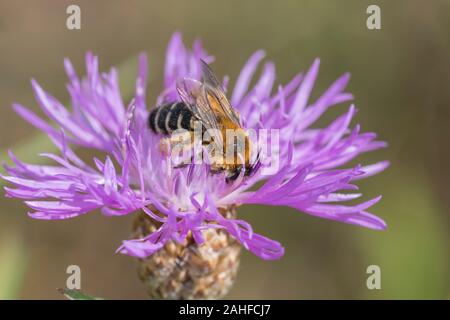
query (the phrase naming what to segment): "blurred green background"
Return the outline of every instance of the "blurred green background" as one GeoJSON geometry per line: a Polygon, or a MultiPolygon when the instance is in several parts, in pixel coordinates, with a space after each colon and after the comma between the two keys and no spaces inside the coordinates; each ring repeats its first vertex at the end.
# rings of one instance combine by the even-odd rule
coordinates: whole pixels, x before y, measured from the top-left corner
{"type": "MultiPolygon", "coordinates": [[[[10,107],[12,102],[19,102],[37,111],[29,81],[32,76],[63,102],[68,100],[62,63],[64,57],[70,57],[79,71],[83,71],[84,53],[90,49],[99,55],[102,69],[120,64],[123,90],[128,99],[136,65],[134,59],[139,51],[147,51],[150,59],[149,106],[154,103],[156,95],[161,89],[164,54],[168,40],[175,29],[182,32],[187,43],[200,36],[208,50],[217,57],[213,67],[219,75],[229,74],[233,80],[250,54],[261,47],[277,65],[278,81],[285,82],[298,71],[307,69],[316,56],[322,59],[321,70],[315,90],[315,97],[343,72],[350,71],[352,75],[349,91],[355,94],[355,103],[359,110],[356,120],[365,130],[378,132],[381,139],[389,142],[389,148],[358,158],[358,162],[372,162],[387,159],[393,163],[387,171],[359,184],[366,198],[382,194],[385,198],[371,210],[388,222],[388,230],[379,232],[316,218],[285,208],[263,207],[244,207],[239,210],[241,218],[249,220],[257,231],[282,242],[286,248],[285,258],[274,262],[265,262],[248,253],[244,254],[237,283],[228,298],[325,299],[351,298],[360,299],[450,298],[449,242],[450,226],[449,168],[450,94],[450,1],[405,1],[256,1],[120,1],[116,0],[56,1],[0,0],[0,146],[2,150],[13,149],[24,159],[33,159],[37,153],[51,148],[45,138],[29,144],[38,132],[15,115],[10,107]],[[77,3],[81,8],[82,29],[77,31],[66,30],[66,6],[77,3]],[[374,31],[366,29],[366,9],[369,4],[378,4],[381,8],[382,29],[374,31]],[[382,290],[368,290],[366,286],[366,267],[373,264],[381,266],[382,290]]],[[[82,268],[82,291],[107,298],[146,298],[145,290],[136,276],[136,265],[132,258],[114,254],[121,240],[128,237],[132,217],[106,218],[97,213],[66,221],[52,222],[33,220],[26,215],[27,209],[20,201],[0,197],[0,298],[59,299],[56,288],[65,286],[67,265],[75,264],[82,268]]],[[[322,122],[327,122],[347,107],[332,109],[322,122]]]]}

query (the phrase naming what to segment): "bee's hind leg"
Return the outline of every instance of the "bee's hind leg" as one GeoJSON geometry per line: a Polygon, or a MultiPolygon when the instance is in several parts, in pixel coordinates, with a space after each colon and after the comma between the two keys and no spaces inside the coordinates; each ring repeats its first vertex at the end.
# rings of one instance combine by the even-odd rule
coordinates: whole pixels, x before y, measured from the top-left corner
{"type": "Polygon", "coordinates": [[[171,147],[170,138],[168,137],[162,137],[159,142],[159,149],[164,156],[169,156],[171,152],[171,147]]]}
{"type": "Polygon", "coordinates": [[[165,143],[167,143],[170,151],[168,155],[170,155],[174,163],[174,168],[182,168],[187,166],[192,163],[193,163],[194,159],[193,151],[194,147],[194,142],[192,138],[191,132],[186,131],[181,133],[173,134],[169,137],[165,143]]]}

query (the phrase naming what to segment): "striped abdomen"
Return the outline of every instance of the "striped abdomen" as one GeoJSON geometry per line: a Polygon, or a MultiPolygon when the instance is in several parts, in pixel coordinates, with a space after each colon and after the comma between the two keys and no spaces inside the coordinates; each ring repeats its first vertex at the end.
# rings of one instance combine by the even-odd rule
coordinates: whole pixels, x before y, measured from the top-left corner
{"type": "Polygon", "coordinates": [[[192,123],[194,119],[193,113],[190,109],[185,103],[181,102],[176,102],[159,106],[151,111],[148,120],[151,130],[158,134],[169,134],[178,129],[183,129],[191,131],[194,129],[192,123]]]}

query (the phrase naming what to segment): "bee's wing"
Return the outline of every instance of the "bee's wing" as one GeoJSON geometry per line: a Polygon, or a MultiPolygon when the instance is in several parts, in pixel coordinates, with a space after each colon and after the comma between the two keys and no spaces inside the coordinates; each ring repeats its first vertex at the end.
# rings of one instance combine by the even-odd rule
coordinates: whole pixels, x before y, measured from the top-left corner
{"type": "Polygon", "coordinates": [[[201,63],[202,75],[202,80],[205,86],[206,93],[206,97],[211,108],[217,113],[223,117],[230,121],[236,126],[240,127],[240,120],[239,115],[230,104],[219,82],[215,76],[213,72],[206,62],[200,59],[201,63]]]}
{"type": "Polygon", "coordinates": [[[177,90],[181,98],[190,109],[193,113],[196,118],[201,121],[207,129],[215,129],[219,128],[213,109],[209,106],[207,98],[206,99],[205,89],[202,83],[196,80],[188,78],[184,78],[177,81],[177,90]]]}
{"type": "MultiPolygon", "coordinates": [[[[180,97],[183,101],[190,109],[193,113],[196,118],[202,123],[206,130],[211,129],[220,129],[219,123],[218,123],[216,115],[213,109],[210,105],[208,100],[206,88],[205,88],[204,84],[196,80],[188,78],[184,78],[177,81],[177,90],[180,97]]],[[[222,143],[222,137],[216,137],[218,145],[222,143]]]]}

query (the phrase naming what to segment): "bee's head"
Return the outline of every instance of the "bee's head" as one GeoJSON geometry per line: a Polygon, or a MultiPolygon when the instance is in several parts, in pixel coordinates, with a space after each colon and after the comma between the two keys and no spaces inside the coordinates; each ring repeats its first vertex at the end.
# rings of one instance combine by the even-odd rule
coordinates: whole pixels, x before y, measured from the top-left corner
{"type": "Polygon", "coordinates": [[[242,166],[236,166],[236,167],[229,171],[227,177],[226,176],[226,181],[227,183],[231,183],[238,179],[242,171],[242,166]]]}
{"type": "Polygon", "coordinates": [[[254,163],[246,163],[245,167],[245,171],[244,175],[248,177],[252,175],[260,168],[261,164],[260,157],[260,153],[258,152],[257,156],[254,163]]]}

